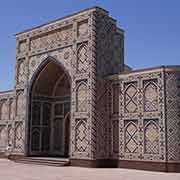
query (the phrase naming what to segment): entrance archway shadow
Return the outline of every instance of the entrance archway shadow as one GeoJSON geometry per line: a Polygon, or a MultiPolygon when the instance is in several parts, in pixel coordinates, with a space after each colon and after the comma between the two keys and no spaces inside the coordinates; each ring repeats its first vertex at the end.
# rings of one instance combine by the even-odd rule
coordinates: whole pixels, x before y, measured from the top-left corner
{"type": "Polygon", "coordinates": [[[56,156],[67,157],[69,156],[70,124],[70,115],[71,93],[71,79],[69,74],[63,65],[53,57],[48,57],[40,64],[36,71],[33,75],[30,82],[28,93],[29,95],[28,100],[29,106],[28,113],[27,142],[27,155],[32,156],[56,156]],[[67,125],[67,116],[68,118],[68,128],[67,125]]]}

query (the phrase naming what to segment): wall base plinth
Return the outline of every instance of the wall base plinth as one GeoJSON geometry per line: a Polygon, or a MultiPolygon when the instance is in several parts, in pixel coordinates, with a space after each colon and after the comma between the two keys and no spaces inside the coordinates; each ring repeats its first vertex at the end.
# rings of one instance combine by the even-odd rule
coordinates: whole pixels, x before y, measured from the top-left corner
{"type": "Polygon", "coordinates": [[[118,167],[118,160],[104,159],[89,160],[77,159],[70,159],[70,165],[73,166],[85,167],[98,168],[114,168],[118,167]]]}
{"type": "Polygon", "coordinates": [[[180,162],[160,162],[142,161],[135,161],[125,160],[107,159],[90,160],[76,159],[70,159],[70,165],[73,166],[85,167],[96,168],[124,168],[131,169],[144,170],[151,171],[168,172],[180,172],[180,162]]]}
{"type": "Polygon", "coordinates": [[[10,156],[9,154],[7,158],[11,160],[15,160],[20,159],[26,157],[24,154],[10,154],[10,156]]]}
{"type": "Polygon", "coordinates": [[[95,168],[96,166],[96,161],[95,160],[91,160],[79,159],[70,159],[70,165],[73,166],[84,167],[88,167],[95,168]]]}
{"type": "Polygon", "coordinates": [[[4,158],[12,160],[20,159],[26,156],[23,154],[10,154],[6,152],[0,152],[0,158],[4,158]]]}
{"type": "Polygon", "coordinates": [[[180,172],[180,163],[161,162],[142,161],[134,161],[124,160],[120,160],[118,164],[118,167],[121,168],[133,169],[144,170],[152,171],[169,172],[180,172]]]}

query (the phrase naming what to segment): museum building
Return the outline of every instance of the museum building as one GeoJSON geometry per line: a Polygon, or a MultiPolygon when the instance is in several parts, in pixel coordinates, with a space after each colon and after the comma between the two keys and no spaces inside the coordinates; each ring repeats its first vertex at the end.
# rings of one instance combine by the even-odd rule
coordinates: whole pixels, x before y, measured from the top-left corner
{"type": "Polygon", "coordinates": [[[180,171],[180,66],[163,66],[137,70],[133,70],[124,63],[124,31],[116,25],[116,20],[111,17],[107,11],[99,7],[93,7],[16,34],[16,52],[15,85],[13,90],[0,92],[0,157],[6,157],[15,161],[28,161],[28,158],[39,157],[66,159],[69,165],[87,167],[117,167],[174,172],[180,171]]]}

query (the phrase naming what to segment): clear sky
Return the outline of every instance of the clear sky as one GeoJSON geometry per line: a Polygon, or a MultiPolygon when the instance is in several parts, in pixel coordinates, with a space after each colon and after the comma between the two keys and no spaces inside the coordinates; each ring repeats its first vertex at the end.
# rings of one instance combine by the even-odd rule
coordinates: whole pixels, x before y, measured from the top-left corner
{"type": "Polygon", "coordinates": [[[15,38],[14,34],[28,28],[30,28],[72,13],[95,5],[104,8],[109,11],[111,16],[117,20],[119,26],[125,30],[125,63],[136,69],[161,65],[176,64],[180,64],[180,0],[6,0],[1,2],[0,7],[0,86],[0,91],[13,88],[14,84],[15,49],[15,38]]]}

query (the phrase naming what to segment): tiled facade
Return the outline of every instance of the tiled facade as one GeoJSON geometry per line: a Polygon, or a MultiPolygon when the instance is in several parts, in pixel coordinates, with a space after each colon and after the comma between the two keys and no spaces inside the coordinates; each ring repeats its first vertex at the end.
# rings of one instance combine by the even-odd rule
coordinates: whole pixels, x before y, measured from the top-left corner
{"type": "MultiPolygon", "coordinates": [[[[119,148],[118,153],[113,153],[112,149],[112,156],[117,156],[121,159],[130,160],[134,159],[138,160],[163,161],[167,158],[165,156],[166,152],[165,139],[165,126],[164,93],[164,82],[162,70],[154,72],[149,72],[131,73],[123,75],[119,75],[118,80],[112,82],[112,89],[117,88],[119,93],[117,97],[120,100],[112,104],[112,110],[118,106],[118,111],[111,115],[112,128],[114,121],[117,121],[119,128],[118,141],[119,139],[119,148]]],[[[112,95],[112,101],[116,98],[112,95]]],[[[112,140],[113,143],[117,143],[115,142],[112,140]]]]}
{"type": "Polygon", "coordinates": [[[43,152],[58,152],[60,155],[67,150],[66,146],[69,146],[67,154],[73,165],[90,166],[114,166],[145,169],[151,169],[153,162],[158,170],[169,171],[177,171],[177,167],[180,166],[180,111],[179,107],[180,101],[180,66],[171,66],[154,68],[128,72],[125,70],[124,57],[124,32],[116,26],[116,21],[110,16],[106,10],[97,7],[93,7],[74,14],[26,31],[16,34],[17,45],[15,86],[14,90],[6,92],[0,92],[0,148],[1,154],[25,156],[32,155],[35,151],[41,154],[43,152]],[[54,135],[50,135],[48,123],[52,124],[54,135]],[[43,135],[44,131],[47,136],[43,135]],[[38,125],[36,121],[40,121],[38,125]],[[70,117],[69,121],[66,120],[70,117]]]}

